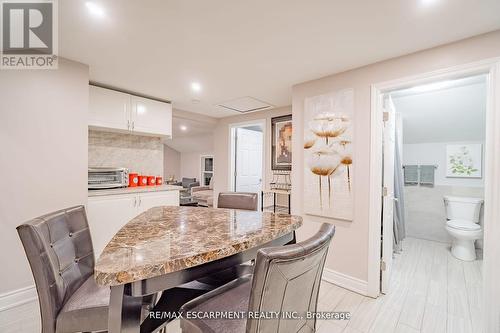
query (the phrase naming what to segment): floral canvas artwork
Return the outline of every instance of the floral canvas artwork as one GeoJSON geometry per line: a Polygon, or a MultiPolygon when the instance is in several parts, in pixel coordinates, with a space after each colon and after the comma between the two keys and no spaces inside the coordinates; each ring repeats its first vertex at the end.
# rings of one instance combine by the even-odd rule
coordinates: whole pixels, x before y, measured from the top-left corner
{"type": "Polygon", "coordinates": [[[482,144],[464,144],[462,145],[447,145],[447,177],[476,178],[481,178],[482,174],[482,144]]]}
{"type": "Polygon", "coordinates": [[[353,102],[354,93],[352,89],[348,89],[305,99],[304,130],[304,156],[305,160],[304,167],[304,210],[306,214],[345,220],[352,220],[353,216],[353,132],[352,128],[353,102]]]}

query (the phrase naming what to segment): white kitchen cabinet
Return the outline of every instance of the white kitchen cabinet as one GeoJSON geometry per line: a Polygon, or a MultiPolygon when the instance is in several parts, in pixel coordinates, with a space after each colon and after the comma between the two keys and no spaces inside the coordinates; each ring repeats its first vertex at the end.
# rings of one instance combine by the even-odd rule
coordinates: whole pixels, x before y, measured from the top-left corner
{"type": "Polygon", "coordinates": [[[96,259],[115,234],[128,222],[136,216],[149,209],[156,206],[179,206],[179,190],[167,191],[155,192],[112,195],[92,196],[88,198],[87,213],[90,230],[92,237],[96,259]]]}
{"type": "Polygon", "coordinates": [[[96,259],[111,239],[122,226],[136,216],[136,209],[134,202],[136,199],[136,195],[130,195],[115,195],[105,196],[89,197],[87,208],[87,215],[96,259]]]}
{"type": "Polygon", "coordinates": [[[179,191],[166,191],[164,192],[141,193],[138,199],[139,200],[137,204],[138,211],[137,215],[153,207],[165,205],[174,206],[179,206],[179,191]]]}
{"type": "Polygon", "coordinates": [[[172,132],[172,109],[171,104],[135,96],[131,96],[131,113],[132,129],[134,132],[147,134],[152,133],[167,136],[171,136],[172,132]]]}
{"type": "Polygon", "coordinates": [[[130,107],[131,95],[91,85],[89,88],[89,126],[101,128],[121,130],[129,130],[130,120],[130,107]]]}
{"type": "Polygon", "coordinates": [[[172,133],[172,107],[170,103],[162,102],[146,98],[140,97],[110,89],[90,85],[89,90],[89,125],[91,128],[111,130],[125,132],[132,134],[140,134],[167,137],[171,137],[172,133]]]}

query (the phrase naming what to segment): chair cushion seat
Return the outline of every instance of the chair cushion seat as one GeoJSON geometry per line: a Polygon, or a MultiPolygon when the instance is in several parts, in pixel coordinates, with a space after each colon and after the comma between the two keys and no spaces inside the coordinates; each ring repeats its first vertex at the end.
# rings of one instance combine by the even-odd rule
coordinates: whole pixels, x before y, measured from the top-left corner
{"type": "MultiPolygon", "coordinates": [[[[248,311],[248,307],[252,281],[249,275],[233,281],[201,296],[185,304],[181,309],[184,313],[189,312],[212,313],[216,311],[244,312],[248,311]]],[[[187,320],[182,317],[181,320],[182,333],[232,333],[245,332],[246,326],[246,318],[236,319],[228,319],[224,318],[210,319],[191,319],[187,320]]]]}
{"type": "Polygon", "coordinates": [[[95,281],[93,276],[90,276],[75,292],[68,300],[57,316],[56,333],[75,332],[79,332],[107,330],[108,322],[108,310],[110,295],[110,288],[98,286],[95,281]]]}

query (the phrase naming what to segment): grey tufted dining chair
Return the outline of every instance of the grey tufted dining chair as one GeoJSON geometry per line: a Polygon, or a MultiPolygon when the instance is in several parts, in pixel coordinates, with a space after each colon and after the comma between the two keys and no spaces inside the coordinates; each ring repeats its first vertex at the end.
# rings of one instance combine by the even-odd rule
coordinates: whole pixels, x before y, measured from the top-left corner
{"type": "Polygon", "coordinates": [[[218,198],[218,203],[217,207],[220,208],[239,209],[256,211],[258,208],[258,197],[257,193],[245,192],[220,192],[218,198]]]}
{"type": "Polygon", "coordinates": [[[110,292],[109,287],[101,287],[96,284],[93,276],[94,266],[94,253],[85,210],[83,206],[75,206],[38,217],[17,227],[17,230],[25,250],[33,275],[37,290],[42,320],[42,333],[59,333],[105,331],[108,325],[108,311],[110,292]]]}
{"type": "MultiPolygon", "coordinates": [[[[296,244],[269,248],[259,250],[257,257],[253,276],[248,275],[232,281],[197,298],[183,305],[181,309],[183,313],[190,312],[231,311],[240,312],[261,312],[270,311],[291,312],[296,311],[301,317],[307,312],[316,312],[320,283],[328,248],[335,231],[334,226],[324,223],[318,233],[308,240],[296,244]]],[[[187,319],[184,315],[181,319],[181,326],[183,333],[235,333],[239,332],[254,333],[262,332],[291,333],[315,332],[316,318],[288,319],[281,318],[265,319],[187,319]]]]}

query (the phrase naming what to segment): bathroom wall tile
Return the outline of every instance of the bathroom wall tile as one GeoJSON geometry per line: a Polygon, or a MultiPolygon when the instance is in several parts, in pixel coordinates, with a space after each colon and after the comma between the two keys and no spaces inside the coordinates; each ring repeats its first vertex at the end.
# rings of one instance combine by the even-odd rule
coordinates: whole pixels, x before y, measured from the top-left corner
{"type": "MultiPolygon", "coordinates": [[[[433,187],[415,186],[405,186],[404,191],[405,197],[404,201],[406,213],[406,226],[407,236],[430,240],[445,243],[451,243],[451,238],[448,234],[445,228],[446,218],[446,213],[443,198],[446,195],[477,197],[484,197],[484,189],[480,187],[452,186],[437,185],[433,187]]],[[[476,245],[482,247],[482,241],[478,241],[476,245]]]]}

